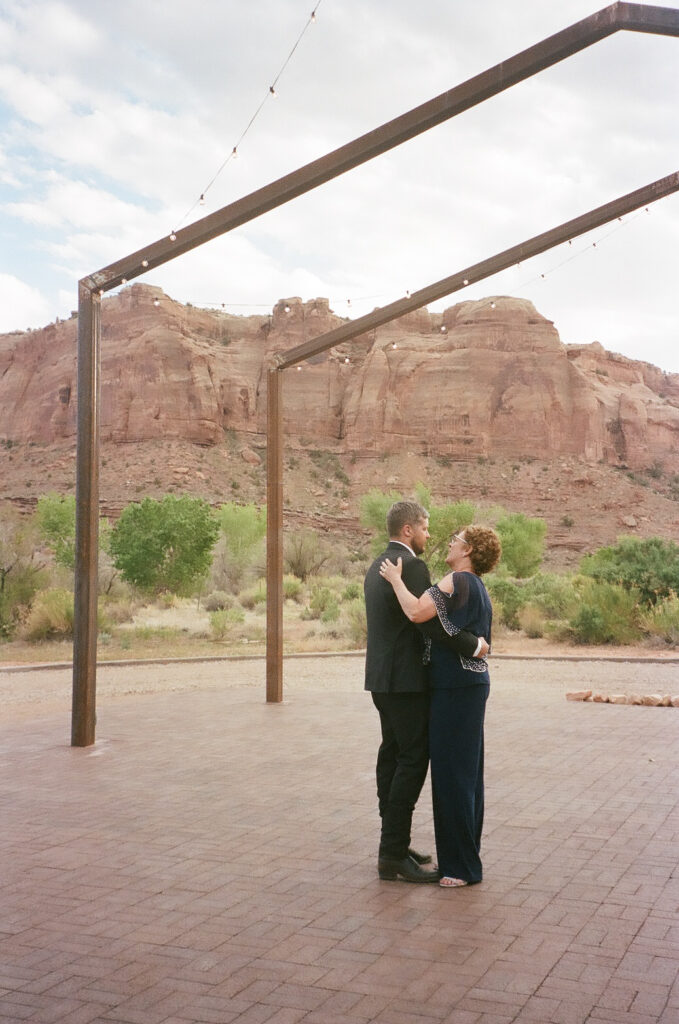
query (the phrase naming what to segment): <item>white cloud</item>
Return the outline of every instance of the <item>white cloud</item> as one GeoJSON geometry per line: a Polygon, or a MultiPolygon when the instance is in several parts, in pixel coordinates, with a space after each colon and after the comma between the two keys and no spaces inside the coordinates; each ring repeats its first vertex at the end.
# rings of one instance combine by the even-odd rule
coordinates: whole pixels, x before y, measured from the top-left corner
{"type": "Polygon", "coordinates": [[[37,289],[16,277],[10,274],[0,273],[0,332],[5,333],[16,330],[23,330],[31,326],[48,322],[53,315],[51,311],[51,305],[37,289]]]}

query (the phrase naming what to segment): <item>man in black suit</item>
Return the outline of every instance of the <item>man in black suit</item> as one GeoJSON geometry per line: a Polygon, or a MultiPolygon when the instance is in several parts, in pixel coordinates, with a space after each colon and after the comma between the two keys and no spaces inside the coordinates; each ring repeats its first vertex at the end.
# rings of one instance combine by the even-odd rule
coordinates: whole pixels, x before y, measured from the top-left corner
{"type": "Polygon", "coordinates": [[[381,819],[381,835],[378,858],[379,878],[387,880],[403,879],[412,882],[437,882],[439,872],[421,867],[432,859],[410,849],[412,815],[428,770],[428,725],[429,703],[426,666],[423,661],[425,646],[424,632],[468,657],[475,657],[487,650],[486,642],[465,631],[449,638],[436,619],[417,628],[403,613],[391,585],[380,576],[379,567],[383,559],[402,560],[402,575],[407,588],[418,597],[431,585],[428,567],[418,556],[424,552],[428,537],[428,512],[417,502],[401,501],[393,504],[387,515],[388,547],[374,561],[368,570],[364,583],[367,617],[367,641],[365,689],[370,691],[380,717],[382,740],[378,753],[376,771],[378,800],[381,819]]]}

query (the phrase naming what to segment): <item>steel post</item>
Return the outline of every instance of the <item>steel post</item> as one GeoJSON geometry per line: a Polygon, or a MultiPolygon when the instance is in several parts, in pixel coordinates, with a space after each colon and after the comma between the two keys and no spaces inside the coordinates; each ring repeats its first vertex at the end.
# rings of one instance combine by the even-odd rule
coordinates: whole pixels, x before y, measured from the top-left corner
{"type": "Polygon", "coordinates": [[[282,373],[273,367],[267,374],[267,582],[267,643],[266,666],[266,703],[280,703],[283,698],[283,528],[283,438],[282,415],[282,373]]]}
{"type": "Polygon", "coordinates": [[[79,288],[77,371],[77,454],[76,477],[76,529],[72,721],[71,745],[81,747],[95,743],[96,702],[96,661],[98,566],[100,365],[100,295],[81,282],[79,288]]]}

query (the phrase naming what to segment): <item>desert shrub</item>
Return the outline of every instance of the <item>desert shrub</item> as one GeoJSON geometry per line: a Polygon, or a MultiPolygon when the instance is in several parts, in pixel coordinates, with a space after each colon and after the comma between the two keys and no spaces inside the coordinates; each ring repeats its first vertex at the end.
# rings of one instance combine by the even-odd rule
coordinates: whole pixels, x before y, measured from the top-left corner
{"type": "Polygon", "coordinates": [[[229,594],[223,591],[213,591],[204,599],[204,607],[209,612],[213,612],[219,610],[223,610],[232,607],[235,599],[229,594]]]}
{"type": "Polygon", "coordinates": [[[340,607],[336,600],[333,600],[328,603],[320,615],[320,619],[322,623],[326,624],[337,621],[340,617],[340,607]]]}
{"type": "Polygon", "coordinates": [[[566,619],[575,611],[579,600],[579,596],[572,577],[558,574],[539,573],[524,582],[522,586],[523,597],[526,602],[530,602],[539,608],[547,619],[566,619]]]}
{"type": "Polygon", "coordinates": [[[30,641],[38,641],[56,637],[72,637],[73,633],[74,611],[74,600],[73,595],[70,591],[63,589],[52,589],[39,593],[36,597],[26,619],[21,628],[20,633],[23,639],[30,641]]]}
{"type": "Polygon", "coordinates": [[[34,566],[15,567],[11,576],[4,579],[0,592],[0,637],[11,638],[27,615],[36,594],[46,585],[48,577],[44,571],[39,570],[34,566]]]}
{"type": "Polygon", "coordinates": [[[363,586],[357,581],[352,581],[347,584],[342,592],[341,596],[342,602],[350,602],[362,597],[363,593],[363,586]]]}
{"type": "Polygon", "coordinates": [[[520,609],[526,601],[522,586],[515,581],[501,574],[489,574],[484,580],[493,604],[495,618],[511,629],[516,630],[520,628],[518,614],[520,609]]]}
{"type": "Polygon", "coordinates": [[[333,476],[341,482],[345,484],[350,484],[350,479],[344,470],[337,455],[333,453],[319,450],[311,449],[308,454],[312,462],[328,477],[333,476]]]}
{"type": "Polygon", "coordinates": [[[325,623],[336,621],[339,617],[340,613],[339,603],[336,596],[328,585],[316,584],[312,587],[308,606],[302,611],[301,619],[319,619],[325,623]]]}
{"type": "Polygon", "coordinates": [[[581,564],[581,572],[597,581],[618,584],[627,589],[637,591],[645,604],[650,605],[679,592],[679,545],[672,541],[666,541],[656,537],[643,539],[634,537],[620,537],[615,545],[602,548],[593,554],[584,558],[581,564]]]}
{"type": "Polygon", "coordinates": [[[311,530],[305,529],[285,536],[284,543],[284,563],[286,572],[305,582],[309,576],[317,575],[330,559],[330,552],[329,545],[321,539],[317,533],[311,530]]]}
{"type": "Polygon", "coordinates": [[[521,578],[532,576],[539,568],[543,558],[546,529],[546,522],[540,518],[526,516],[522,513],[515,513],[504,516],[497,521],[496,529],[502,544],[502,564],[510,575],[521,578]]]}
{"type": "Polygon", "coordinates": [[[654,636],[659,637],[667,643],[674,645],[679,644],[679,596],[673,594],[649,608],[643,610],[640,615],[640,623],[643,630],[654,636]]]}
{"type": "Polygon", "coordinates": [[[210,633],[212,639],[218,641],[223,640],[230,636],[235,626],[242,624],[245,620],[244,612],[240,608],[234,607],[229,608],[224,608],[213,611],[210,615],[210,633]]]}
{"type": "Polygon", "coordinates": [[[546,625],[544,612],[534,603],[528,602],[519,609],[517,617],[520,627],[526,634],[530,638],[539,638],[544,636],[546,629],[546,625]]]}
{"type": "Polygon", "coordinates": [[[132,621],[136,612],[140,606],[140,602],[136,599],[131,597],[117,597],[103,596],[99,598],[99,604],[100,614],[104,614],[108,622],[114,625],[126,622],[132,621]]]}
{"type": "Polygon", "coordinates": [[[365,603],[361,596],[347,603],[344,609],[344,614],[346,619],[347,631],[348,637],[353,648],[360,649],[365,648],[367,641],[367,623],[365,603]]]}
{"type": "Polygon", "coordinates": [[[638,606],[638,594],[615,584],[586,581],[582,589],[580,602],[577,610],[569,619],[570,634],[576,643],[589,644],[630,644],[640,637],[638,606]]]}
{"type": "Polygon", "coordinates": [[[284,575],[283,582],[283,595],[284,599],[290,599],[300,603],[303,598],[303,586],[302,581],[292,574],[284,575]]]}
{"type": "Polygon", "coordinates": [[[256,585],[241,592],[238,596],[238,601],[242,607],[252,611],[258,605],[266,605],[266,584],[264,580],[259,580],[256,585]]]}
{"type": "Polygon", "coordinates": [[[135,640],[149,642],[156,645],[160,645],[175,641],[186,636],[186,630],[179,627],[169,626],[139,625],[130,630],[126,628],[125,632],[132,635],[135,640]]]}

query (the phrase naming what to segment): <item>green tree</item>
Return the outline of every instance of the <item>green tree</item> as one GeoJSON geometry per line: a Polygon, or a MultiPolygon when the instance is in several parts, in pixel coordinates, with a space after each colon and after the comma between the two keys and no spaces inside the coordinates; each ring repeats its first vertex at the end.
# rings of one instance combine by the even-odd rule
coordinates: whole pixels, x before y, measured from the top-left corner
{"type": "Polygon", "coordinates": [[[201,499],[182,496],[167,495],[161,500],[146,498],[140,503],[132,503],[125,508],[111,532],[110,547],[113,561],[124,579],[147,591],[159,592],[165,590],[175,593],[190,593],[209,570],[212,550],[219,532],[219,524],[208,504],[201,499]]]}
{"type": "MultiPolygon", "coordinates": [[[[73,571],[75,563],[76,504],[74,495],[60,495],[56,493],[51,493],[41,497],[38,501],[36,512],[36,518],[40,535],[53,551],[56,563],[73,571]]],[[[98,579],[100,593],[109,593],[117,574],[110,559],[110,547],[111,525],[107,519],[101,517],[98,530],[99,540],[98,579]]]]}
{"type": "Polygon", "coordinates": [[[12,636],[23,611],[29,607],[35,594],[45,582],[45,573],[36,563],[36,554],[39,538],[34,518],[22,515],[8,503],[0,506],[0,636],[12,636]]]}
{"type": "Polygon", "coordinates": [[[236,592],[241,589],[249,576],[261,574],[264,558],[264,540],[266,533],[266,509],[253,504],[240,505],[234,502],[227,502],[221,506],[216,515],[220,529],[220,536],[215,550],[211,573],[213,585],[236,592]]]}
{"type": "Polygon", "coordinates": [[[72,570],[75,564],[75,533],[76,511],[75,497],[71,495],[60,495],[56,493],[50,493],[39,498],[37,505],[36,516],[39,530],[43,538],[52,549],[57,563],[72,570]]]}
{"type": "Polygon", "coordinates": [[[581,563],[581,573],[601,582],[616,583],[629,590],[635,589],[639,592],[641,601],[648,606],[679,592],[679,545],[673,541],[665,541],[657,537],[643,539],[632,537],[620,537],[615,545],[602,548],[590,556],[586,556],[581,563]]]}
{"type": "Polygon", "coordinates": [[[386,546],[388,539],[386,527],[386,516],[389,509],[394,502],[401,500],[401,495],[395,492],[383,492],[377,488],[373,488],[360,498],[360,521],[362,525],[373,532],[374,536],[371,546],[374,555],[379,554],[386,546]]]}
{"type": "Polygon", "coordinates": [[[528,517],[522,513],[506,514],[497,521],[496,529],[502,544],[502,564],[510,575],[520,578],[531,576],[538,570],[542,562],[547,524],[542,518],[528,517]]]}

